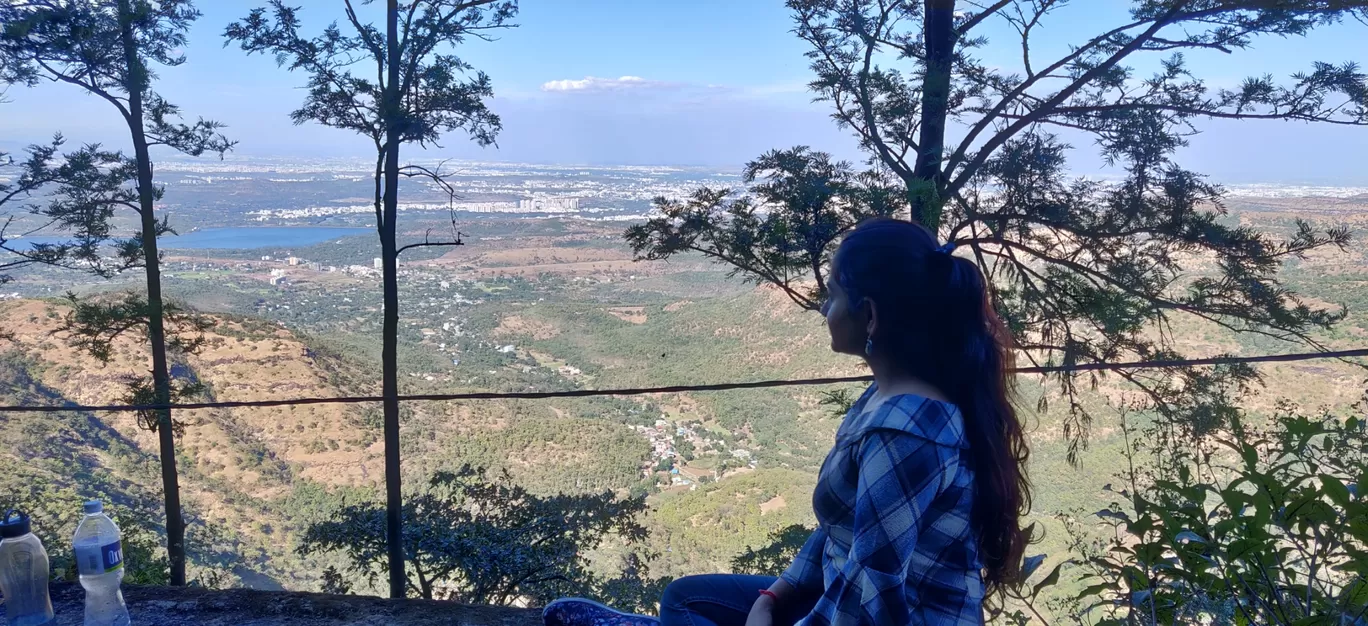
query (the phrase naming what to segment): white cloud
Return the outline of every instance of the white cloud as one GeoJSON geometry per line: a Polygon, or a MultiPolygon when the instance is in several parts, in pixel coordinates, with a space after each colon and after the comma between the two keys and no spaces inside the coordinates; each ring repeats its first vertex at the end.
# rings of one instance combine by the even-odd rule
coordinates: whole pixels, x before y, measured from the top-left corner
{"type": "Polygon", "coordinates": [[[722,84],[701,84],[647,79],[639,76],[625,75],[615,78],[588,76],[582,79],[567,79],[547,81],[540,86],[541,93],[620,93],[657,94],[663,92],[671,93],[669,97],[682,98],[686,101],[725,99],[790,99],[795,95],[808,94],[807,84],[800,82],[776,83],[745,86],[738,86],[722,84]]]}
{"type": "Polygon", "coordinates": [[[604,78],[589,76],[579,80],[568,79],[548,81],[542,84],[541,90],[549,92],[575,92],[618,91],[652,88],[673,87],[677,84],[661,81],[649,80],[636,76],[623,76],[616,78],[604,78]]]}
{"type": "Polygon", "coordinates": [[[805,82],[789,82],[785,83],[776,83],[756,85],[745,88],[742,91],[744,95],[752,97],[789,96],[796,94],[801,94],[805,95],[810,92],[809,85],[805,82]]]}

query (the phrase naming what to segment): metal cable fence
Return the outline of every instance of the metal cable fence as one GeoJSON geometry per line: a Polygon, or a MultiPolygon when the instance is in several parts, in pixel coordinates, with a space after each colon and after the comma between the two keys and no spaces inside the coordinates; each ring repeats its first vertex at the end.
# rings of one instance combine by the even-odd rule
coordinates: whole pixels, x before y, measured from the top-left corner
{"type": "MultiPolygon", "coordinates": [[[[872,376],[834,377],[634,388],[599,389],[535,392],[470,392],[466,393],[399,395],[399,402],[576,398],[606,396],[626,396],[807,386],[818,386],[872,381],[872,376]]],[[[1207,366],[1287,362],[1368,357],[1368,348],[1253,356],[1227,356],[1193,359],[1139,361],[1116,363],[1090,363],[1061,366],[1035,366],[1015,368],[1011,372],[1019,374],[1039,374],[1146,369],[1166,369],[1207,366]]],[[[384,401],[384,396],[341,396],[270,400],[159,404],[65,405],[0,406],[0,413],[31,412],[106,412],[249,408],[330,404],[374,403],[384,401]]]]}
{"type": "MultiPolygon", "coordinates": [[[[512,392],[476,392],[441,394],[399,395],[398,402],[479,401],[509,399],[529,400],[538,399],[640,396],[644,395],[830,385],[869,382],[873,376],[831,377],[631,388],[512,392]]],[[[1330,359],[1345,361],[1368,357],[1368,347],[1356,349],[1248,356],[1222,356],[1206,358],[1019,367],[1010,371],[1019,374],[1053,374],[1098,371],[1116,371],[1295,362],[1330,359]]],[[[177,411],[209,409],[256,408],[311,405],[377,403],[385,401],[384,396],[341,396],[337,397],[310,397],[269,400],[184,403],[173,404],[45,405],[0,406],[0,415],[18,413],[177,411]]],[[[391,579],[391,597],[402,597],[404,592],[402,542],[400,529],[398,472],[391,476],[390,466],[399,467],[398,446],[391,450],[386,446],[386,484],[390,505],[387,510],[387,548],[392,566],[399,576],[391,579]]]]}

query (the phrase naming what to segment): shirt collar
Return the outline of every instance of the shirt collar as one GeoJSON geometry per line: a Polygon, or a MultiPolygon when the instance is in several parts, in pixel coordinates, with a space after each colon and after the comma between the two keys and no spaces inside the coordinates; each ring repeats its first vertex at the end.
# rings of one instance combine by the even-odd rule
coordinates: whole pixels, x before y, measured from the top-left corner
{"type": "Polygon", "coordinates": [[[908,433],[944,446],[956,448],[967,448],[968,444],[961,412],[955,405],[911,394],[899,395],[887,399],[879,406],[866,409],[866,405],[875,392],[876,386],[872,384],[851,409],[838,432],[838,440],[859,437],[872,430],[894,430],[908,433]]]}

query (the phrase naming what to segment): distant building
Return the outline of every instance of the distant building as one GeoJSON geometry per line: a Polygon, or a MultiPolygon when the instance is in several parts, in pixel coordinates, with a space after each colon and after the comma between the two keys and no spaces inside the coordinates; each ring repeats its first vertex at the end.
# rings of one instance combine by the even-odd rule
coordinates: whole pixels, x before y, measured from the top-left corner
{"type": "Polygon", "coordinates": [[[285,273],[283,269],[273,269],[270,273],[271,278],[276,278],[283,277],[285,273]]]}
{"type": "Polygon", "coordinates": [[[281,286],[286,285],[288,281],[286,277],[282,275],[276,275],[278,276],[273,276],[269,279],[271,286],[281,286]]]}
{"type": "Polygon", "coordinates": [[[565,211],[578,211],[580,207],[580,202],[579,198],[573,197],[553,198],[549,197],[533,197],[535,198],[519,200],[519,209],[522,211],[546,211],[550,212],[565,211]]]}
{"type": "Polygon", "coordinates": [[[262,261],[269,261],[273,258],[269,255],[263,255],[261,258],[262,261]]]}
{"type": "Polygon", "coordinates": [[[319,272],[323,271],[323,265],[318,262],[309,263],[309,267],[312,271],[319,272]]]}
{"type": "Polygon", "coordinates": [[[374,269],[379,270],[383,270],[383,259],[378,257],[373,259],[373,265],[374,269]]]}
{"type": "Polygon", "coordinates": [[[296,266],[300,265],[301,259],[297,257],[292,256],[287,259],[287,264],[290,266],[296,266]]]}

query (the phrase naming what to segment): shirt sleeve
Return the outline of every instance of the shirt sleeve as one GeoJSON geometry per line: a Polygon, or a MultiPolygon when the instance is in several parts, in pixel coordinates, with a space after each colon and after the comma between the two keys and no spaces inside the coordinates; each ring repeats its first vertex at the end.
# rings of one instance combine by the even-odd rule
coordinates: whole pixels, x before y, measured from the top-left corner
{"type": "Polygon", "coordinates": [[[848,559],[819,602],[819,613],[831,615],[833,626],[906,623],[910,614],[905,588],[908,569],[917,552],[921,519],[932,506],[955,462],[957,451],[917,436],[902,432],[878,430],[865,437],[858,452],[859,471],[854,513],[853,538],[848,559]]]}
{"type": "Polygon", "coordinates": [[[822,561],[827,537],[826,531],[819,526],[810,536],[800,550],[792,564],[779,577],[795,589],[813,597],[822,592],[824,581],[822,561]]]}

